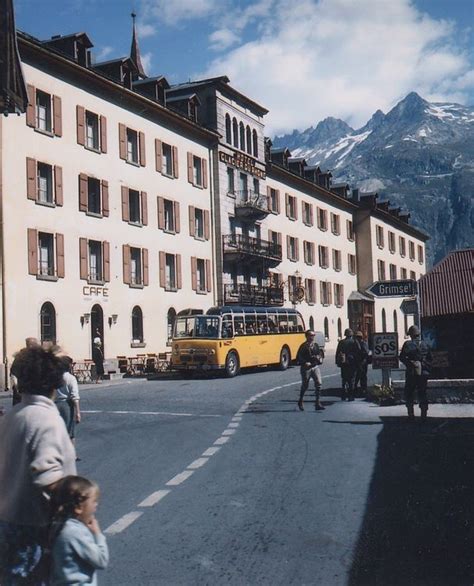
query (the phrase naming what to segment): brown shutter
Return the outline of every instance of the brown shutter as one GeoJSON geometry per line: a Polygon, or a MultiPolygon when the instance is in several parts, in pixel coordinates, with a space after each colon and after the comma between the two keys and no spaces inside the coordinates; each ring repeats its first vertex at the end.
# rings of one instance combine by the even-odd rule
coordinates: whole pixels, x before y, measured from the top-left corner
{"type": "Polygon", "coordinates": [[[123,220],[128,222],[130,218],[129,207],[129,190],[127,187],[123,186],[121,188],[122,214],[122,218],[123,220]]]}
{"type": "Polygon", "coordinates": [[[121,159],[126,160],[127,158],[127,143],[126,126],[123,124],[119,123],[119,155],[121,159]]]}
{"type": "Polygon", "coordinates": [[[104,281],[109,282],[110,282],[110,246],[109,242],[105,241],[104,241],[102,245],[103,249],[103,275],[104,281]]]}
{"type": "Polygon", "coordinates": [[[88,247],[86,238],[80,238],[79,241],[80,265],[80,279],[87,280],[88,278],[88,247]]]}
{"type": "Polygon", "coordinates": [[[176,146],[173,146],[172,149],[173,169],[173,174],[175,178],[179,178],[179,171],[178,154],[178,150],[176,146]]]}
{"type": "Polygon", "coordinates": [[[177,284],[177,288],[180,289],[182,288],[182,268],[181,257],[180,253],[175,255],[176,265],[177,284]]]}
{"type": "Polygon", "coordinates": [[[102,212],[103,216],[108,217],[110,212],[109,201],[109,192],[108,181],[104,180],[101,181],[102,195],[102,212]]]}
{"type": "Polygon", "coordinates": [[[160,174],[162,171],[162,141],[158,139],[155,139],[155,163],[156,169],[160,174]]]}
{"type": "Polygon", "coordinates": [[[56,257],[57,277],[61,278],[65,278],[65,269],[64,246],[64,235],[57,233],[56,236],[56,257]]]}
{"type": "Polygon", "coordinates": [[[126,284],[130,284],[131,280],[131,272],[130,249],[130,245],[123,245],[123,282],[126,284]]]}
{"type": "Polygon", "coordinates": [[[193,183],[193,157],[192,153],[188,152],[187,155],[188,178],[188,183],[189,181],[192,185],[193,183]]]}
{"type": "Polygon", "coordinates": [[[99,120],[100,122],[100,148],[102,153],[106,153],[107,151],[107,120],[105,116],[100,116],[99,120]]]}
{"type": "Polygon", "coordinates": [[[164,200],[163,198],[158,196],[157,199],[158,222],[158,228],[160,229],[164,229],[165,224],[164,213],[164,200]]]}
{"type": "Polygon", "coordinates": [[[145,166],[146,164],[146,157],[145,140],[145,136],[143,132],[139,132],[139,160],[140,166],[145,166]]]}
{"type": "Polygon", "coordinates": [[[54,134],[59,137],[63,136],[62,135],[62,102],[59,96],[53,95],[53,108],[54,134]]]}
{"type": "Polygon", "coordinates": [[[58,166],[55,166],[54,169],[55,196],[55,202],[57,206],[63,206],[63,178],[62,167],[58,166]]]}
{"type": "Polygon", "coordinates": [[[197,291],[197,261],[196,257],[191,257],[191,277],[192,289],[193,291],[197,291]]]}
{"type": "Polygon", "coordinates": [[[295,238],[295,242],[296,256],[296,261],[299,261],[299,238],[295,238]]]}
{"type": "Polygon", "coordinates": [[[210,238],[210,213],[208,210],[204,210],[204,234],[205,240],[209,240],[210,238]]]}
{"type": "Polygon", "coordinates": [[[159,283],[160,287],[165,288],[166,286],[165,262],[165,252],[160,251],[159,254],[159,283]]]}
{"type": "Polygon", "coordinates": [[[79,210],[87,212],[88,210],[88,179],[87,175],[81,173],[79,176],[79,210]]]}
{"type": "Polygon", "coordinates": [[[147,193],[143,191],[142,191],[140,195],[141,199],[142,224],[146,226],[147,224],[148,226],[148,216],[147,197],[147,193]]]}
{"type": "Polygon", "coordinates": [[[37,165],[36,160],[31,158],[26,158],[27,182],[27,198],[36,201],[37,199],[37,165]]]}
{"type": "Polygon", "coordinates": [[[38,237],[37,230],[33,229],[28,229],[27,233],[28,251],[28,271],[30,275],[38,275],[38,237]]]}
{"type": "Polygon", "coordinates": [[[281,210],[280,199],[280,191],[278,190],[276,190],[276,196],[277,208],[276,210],[278,214],[279,214],[281,210]]]}
{"type": "Polygon", "coordinates": [[[189,233],[191,237],[195,237],[195,210],[194,206],[188,206],[189,227],[189,233]]]}
{"type": "Polygon", "coordinates": [[[272,237],[272,233],[274,232],[270,229],[268,229],[268,240],[269,242],[273,242],[272,237]]]}
{"type": "Polygon", "coordinates": [[[302,208],[302,219],[304,223],[306,223],[305,212],[304,214],[305,210],[305,202],[303,201],[301,202],[302,208]]]}
{"type": "Polygon", "coordinates": [[[201,160],[202,175],[203,183],[202,187],[205,189],[209,188],[208,187],[208,179],[207,160],[203,158],[201,160]]]}
{"type": "Polygon", "coordinates": [[[324,282],[320,281],[320,303],[323,304],[325,302],[323,294],[323,283],[324,282]]]}
{"type": "Polygon", "coordinates": [[[77,143],[84,146],[85,144],[85,108],[77,104],[76,108],[77,130],[77,143]]]}
{"type": "Polygon", "coordinates": [[[149,283],[149,260],[148,249],[144,248],[142,249],[143,267],[143,285],[148,287],[149,283]]]}
{"type": "Polygon", "coordinates": [[[310,301],[308,293],[309,293],[309,279],[305,279],[304,281],[305,295],[305,299],[308,304],[310,301]]]}
{"type": "Polygon", "coordinates": [[[207,259],[205,262],[206,280],[206,288],[208,292],[211,292],[212,288],[211,277],[211,265],[210,260],[207,259]]]}
{"type": "Polygon", "coordinates": [[[282,246],[282,233],[277,233],[277,240],[279,245],[282,246]]]}
{"type": "Polygon", "coordinates": [[[36,128],[36,94],[35,87],[29,84],[28,83],[27,88],[28,102],[26,114],[26,124],[31,127],[36,128]]]}
{"type": "Polygon", "coordinates": [[[175,233],[179,233],[180,231],[180,206],[179,202],[175,202],[173,203],[174,207],[174,211],[175,219],[174,217],[175,223],[175,233]]]}
{"type": "Polygon", "coordinates": [[[298,208],[297,199],[296,196],[294,200],[295,202],[295,207],[294,205],[295,215],[295,220],[299,219],[298,218],[298,208]]]}
{"type": "Polygon", "coordinates": [[[286,238],[287,240],[287,258],[290,259],[291,259],[290,252],[290,237],[288,234],[286,238]]]}

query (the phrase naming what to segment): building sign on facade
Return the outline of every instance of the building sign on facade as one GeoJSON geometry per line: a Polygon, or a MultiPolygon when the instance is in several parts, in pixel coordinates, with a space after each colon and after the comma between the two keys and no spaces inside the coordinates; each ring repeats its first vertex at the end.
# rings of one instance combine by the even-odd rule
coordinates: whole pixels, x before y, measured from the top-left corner
{"type": "Polygon", "coordinates": [[[109,290],[107,287],[97,286],[92,286],[86,285],[88,286],[83,286],[83,294],[85,298],[89,299],[92,297],[100,297],[104,300],[108,300],[109,294],[109,290]]]}
{"type": "Polygon", "coordinates": [[[262,180],[266,178],[266,172],[256,167],[254,159],[242,153],[238,153],[230,154],[220,151],[219,154],[219,160],[227,165],[231,165],[238,168],[243,170],[262,180]]]}

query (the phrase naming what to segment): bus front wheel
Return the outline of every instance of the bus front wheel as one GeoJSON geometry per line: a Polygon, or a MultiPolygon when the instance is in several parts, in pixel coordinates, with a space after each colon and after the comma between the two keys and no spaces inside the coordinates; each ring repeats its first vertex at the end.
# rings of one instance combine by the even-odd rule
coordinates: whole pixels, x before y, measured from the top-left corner
{"type": "Polygon", "coordinates": [[[225,373],[228,378],[235,377],[238,373],[240,368],[239,363],[239,359],[237,354],[235,351],[231,351],[227,356],[225,364],[225,373]]]}
{"type": "Polygon", "coordinates": [[[279,367],[280,370],[285,370],[289,367],[291,358],[289,348],[285,346],[281,349],[279,367]]]}

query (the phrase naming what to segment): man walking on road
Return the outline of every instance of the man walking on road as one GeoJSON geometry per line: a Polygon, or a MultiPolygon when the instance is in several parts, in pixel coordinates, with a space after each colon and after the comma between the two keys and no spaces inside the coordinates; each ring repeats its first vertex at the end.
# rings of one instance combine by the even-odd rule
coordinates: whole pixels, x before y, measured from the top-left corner
{"type": "Polygon", "coordinates": [[[360,383],[360,390],[364,396],[367,391],[367,375],[369,359],[369,348],[367,343],[364,339],[364,334],[360,331],[356,331],[355,337],[359,345],[360,349],[360,353],[358,362],[358,366],[354,383],[354,388],[357,392],[357,387],[360,383]]]}
{"type": "Polygon", "coordinates": [[[344,332],[345,338],[339,341],[336,352],[335,362],[337,366],[341,368],[342,386],[342,400],[354,401],[355,383],[355,379],[360,360],[360,347],[358,342],[353,336],[353,331],[348,328],[344,332]]]}
{"type": "Polygon", "coordinates": [[[320,411],[325,409],[320,402],[320,393],[322,385],[322,380],[319,367],[322,363],[324,358],[324,351],[315,341],[315,332],[311,330],[306,330],[306,341],[300,347],[297,354],[297,361],[300,366],[301,377],[302,381],[298,406],[301,411],[304,411],[303,400],[304,396],[309,384],[310,379],[314,380],[315,390],[315,410],[320,411]]]}

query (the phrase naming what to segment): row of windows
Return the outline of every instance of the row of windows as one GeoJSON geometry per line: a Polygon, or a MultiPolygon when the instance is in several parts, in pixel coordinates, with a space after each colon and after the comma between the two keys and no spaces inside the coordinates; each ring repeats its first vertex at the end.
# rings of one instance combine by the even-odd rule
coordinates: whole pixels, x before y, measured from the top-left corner
{"type": "Polygon", "coordinates": [[[227,144],[228,144],[248,154],[258,158],[259,154],[258,145],[258,136],[256,130],[252,130],[248,124],[246,127],[242,121],[238,122],[235,117],[231,118],[229,114],[226,114],[225,119],[225,135],[227,144]]]}
{"type": "MultiPolygon", "coordinates": [[[[404,280],[409,278],[416,281],[416,275],[415,271],[407,269],[403,267],[398,268],[395,264],[389,264],[388,267],[389,269],[387,274],[386,269],[386,262],[382,260],[377,260],[377,268],[378,280],[386,280],[387,276],[391,280],[395,280],[400,279],[404,280]]],[[[420,277],[422,276],[420,273],[420,277]]]]}
{"type": "MultiPolygon", "coordinates": [[[[42,279],[55,280],[65,277],[64,235],[44,232],[28,228],[28,270],[30,274],[42,279]]],[[[80,279],[86,280],[93,284],[103,284],[111,281],[110,264],[110,242],[79,238],[80,279]]],[[[149,285],[149,258],[148,249],[126,245],[122,245],[123,282],[131,287],[137,287],[141,288],[149,285]]],[[[167,291],[176,291],[182,288],[182,278],[181,255],[159,251],[159,285],[167,291]]],[[[191,257],[190,266],[192,289],[199,293],[206,293],[211,291],[212,279],[210,260],[195,257],[191,257]]]]}
{"type": "MultiPolygon", "coordinates": [[[[385,308],[382,308],[381,315],[381,324],[382,332],[392,331],[397,332],[399,331],[398,324],[398,314],[396,310],[393,310],[393,329],[389,330],[387,328],[387,316],[385,308]]],[[[408,320],[408,315],[404,314],[404,328],[403,332],[405,337],[408,336],[408,331],[409,327],[408,320]]]]}
{"type": "MultiPolygon", "coordinates": [[[[384,227],[376,224],[376,245],[382,250],[385,246],[384,227]]],[[[396,239],[396,234],[389,230],[388,233],[388,248],[390,253],[394,254],[397,252],[396,239]]],[[[406,245],[406,240],[404,236],[399,236],[398,241],[398,247],[400,256],[405,257],[407,252],[406,245]]],[[[409,259],[413,261],[415,260],[415,243],[409,239],[408,244],[409,259]]],[[[424,261],[424,251],[422,245],[417,245],[417,251],[418,261],[421,265],[424,261]]]]}

